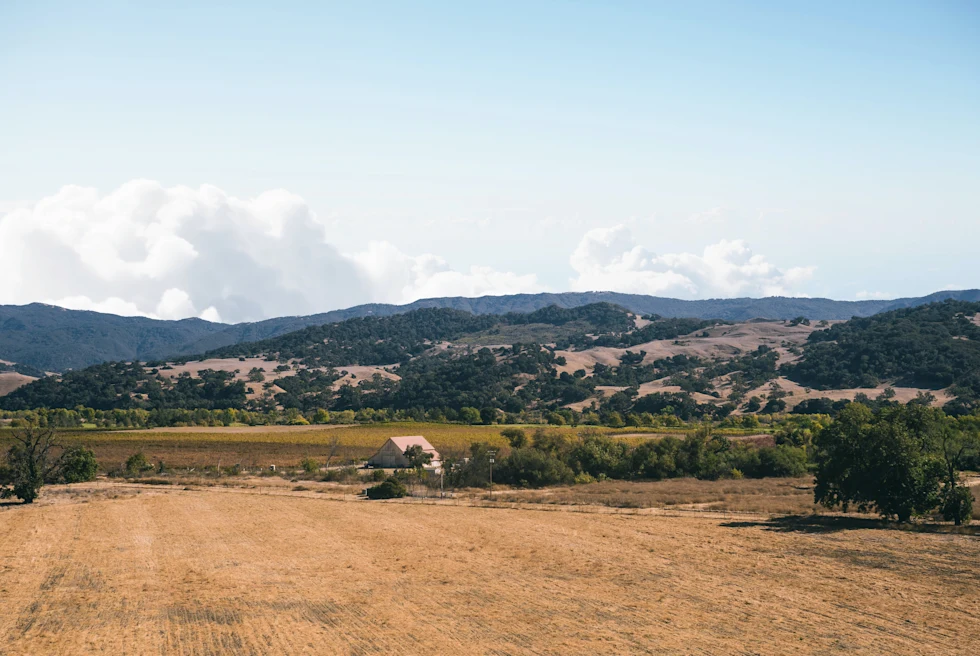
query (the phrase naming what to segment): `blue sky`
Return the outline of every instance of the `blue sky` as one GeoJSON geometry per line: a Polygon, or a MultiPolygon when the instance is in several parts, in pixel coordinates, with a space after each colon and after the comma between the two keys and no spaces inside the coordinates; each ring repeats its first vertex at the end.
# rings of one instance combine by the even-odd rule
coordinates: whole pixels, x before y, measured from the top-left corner
{"type": "Polygon", "coordinates": [[[423,294],[583,289],[597,285],[683,297],[784,293],[836,297],[921,295],[944,287],[979,287],[980,184],[980,4],[968,2],[770,2],[220,3],[161,3],[155,7],[113,3],[8,2],[0,5],[0,201],[2,254],[26,261],[17,284],[0,285],[0,302],[51,301],[169,317],[164,292],[183,291],[175,316],[213,309],[226,320],[375,300],[399,302],[423,294]],[[284,248],[258,253],[242,247],[241,258],[254,261],[241,276],[264,274],[282,280],[264,293],[300,296],[293,306],[263,301],[247,312],[233,281],[198,290],[190,263],[217,273],[225,256],[200,241],[246,242],[274,229],[244,230],[261,219],[279,227],[293,221],[324,249],[308,252],[316,275],[336,278],[315,283],[293,271],[284,248]],[[29,284],[29,245],[56,242],[80,269],[63,269],[79,285],[29,284]],[[189,244],[196,256],[167,255],[168,266],[95,270],[85,260],[113,258],[135,266],[156,248],[160,229],[189,244]],[[178,203],[200,204],[201,184],[216,187],[237,216],[224,223],[193,211],[173,225],[161,220],[178,203]],[[131,236],[94,258],[91,243],[107,224],[131,236]],[[125,227],[105,213],[106,197],[116,206],[148,208],[125,227]],[[65,199],[67,184],[98,190],[83,201],[65,199]],[[253,202],[276,189],[290,192],[286,205],[253,202]],[[82,227],[61,229],[66,202],[82,227]],[[193,233],[188,225],[222,225],[193,233]],[[299,298],[313,284],[316,297],[299,298]]]}

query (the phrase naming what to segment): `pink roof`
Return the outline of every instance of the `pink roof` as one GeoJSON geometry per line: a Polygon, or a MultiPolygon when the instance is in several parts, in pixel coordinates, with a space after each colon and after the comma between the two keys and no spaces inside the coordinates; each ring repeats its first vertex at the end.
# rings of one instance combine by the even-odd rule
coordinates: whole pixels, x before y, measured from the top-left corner
{"type": "Polygon", "coordinates": [[[408,447],[418,445],[422,447],[424,451],[436,452],[434,448],[423,436],[400,436],[389,438],[403,453],[408,447]]]}

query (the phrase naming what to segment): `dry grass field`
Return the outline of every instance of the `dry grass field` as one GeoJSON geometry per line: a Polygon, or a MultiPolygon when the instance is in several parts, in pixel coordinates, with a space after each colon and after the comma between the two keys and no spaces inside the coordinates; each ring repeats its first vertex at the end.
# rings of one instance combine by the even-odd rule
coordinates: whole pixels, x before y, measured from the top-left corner
{"type": "Polygon", "coordinates": [[[0,654],[107,654],[643,654],[973,654],[980,636],[980,540],[975,536],[912,532],[857,525],[796,524],[747,515],[739,519],[647,514],[520,509],[336,500],[317,494],[226,489],[155,489],[95,484],[69,491],[51,488],[34,507],[0,506],[0,654]]]}

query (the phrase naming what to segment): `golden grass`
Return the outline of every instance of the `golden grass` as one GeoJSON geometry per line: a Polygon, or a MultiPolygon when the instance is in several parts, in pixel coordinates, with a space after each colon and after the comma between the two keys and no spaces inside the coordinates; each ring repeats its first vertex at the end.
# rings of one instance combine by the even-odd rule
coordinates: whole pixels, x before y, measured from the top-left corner
{"type": "Polygon", "coordinates": [[[240,654],[453,654],[734,653],[972,654],[980,637],[979,541],[973,537],[872,529],[796,528],[789,524],[682,517],[563,512],[329,500],[310,492],[208,489],[188,491],[171,487],[135,492],[108,488],[66,495],[50,490],[35,507],[0,507],[0,643],[4,654],[128,653],[240,654]]]}
{"type": "Polygon", "coordinates": [[[686,478],[649,482],[608,481],[593,484],[535,490],[510,490],[499,494],[499,500],[562,505],[595,505],[625,508],[670,508],[748,512],[778,515],[819,513],[821,508],[813,503],[812,477],[708,481],[686,478]]]}

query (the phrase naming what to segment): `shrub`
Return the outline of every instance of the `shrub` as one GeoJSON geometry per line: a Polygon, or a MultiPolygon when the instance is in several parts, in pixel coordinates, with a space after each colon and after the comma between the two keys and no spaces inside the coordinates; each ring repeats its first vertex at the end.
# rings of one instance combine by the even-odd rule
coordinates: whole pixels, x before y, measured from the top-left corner
{"type": "Polygon", "coordinates": [[[367,489],[367,496],[371,499],[383,499],[400,498],[406,496],[407,490],[403,484],[394,477],[389,477],[380,484],[367,489]]]}
{"type": "Polygon", "coordinates": [[[773,447],[764,447],[759,450],[759,466],[758,477],[796,477],[804,475],[807,470],[807,461],[804,449],[784,444],[773,447]]]}
{"type": "Polygon", "coordinates": [[[358,471],[356,467],[350,466],[337,469],[331,469],[326,471],[322,479],[324,482],[346,482],[352,480],[358,480],[358,471]]]}
{"type": "Polygon", "coordinates": [[[153,468],[142,451],[139,451],[128,458],[125,464],[125,470],[128,475],[133,476],[141,476],[144,472],[152,470],[153,468]]]}
{"type": "Polygon", "coordinates": [[[508,458],[504,459],[496,477],[499,481],[523,487],[538,487],[559,484],[566,484],[574,482],[574,473],[562,460],[550,453],[534,448],[522,448],[513,450],[508,458]]]}
{"type": "Polygon", "coordinates": [[[317,472],[320,468],[320,463],[312,457],[306,457],[301,460],[300,465],[304,472],[308,474],[312,474],[317,472]]]}
{"type": "Polygon", "coordinates": [[[507,428],[501,431],[501,435],[508,440],[512,448],[521,448],[527,446],[528,442],[528,439],[524,430],[519,428],[507,428]]]}
{"type": "Polygon", "coordinates": [[[95,479],[97,471],[97,463],[93,451],[78,446],[68,448],[63,455],[59,478],[66,483],[74,483],[90,481],[95,479]]]}

